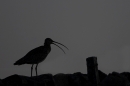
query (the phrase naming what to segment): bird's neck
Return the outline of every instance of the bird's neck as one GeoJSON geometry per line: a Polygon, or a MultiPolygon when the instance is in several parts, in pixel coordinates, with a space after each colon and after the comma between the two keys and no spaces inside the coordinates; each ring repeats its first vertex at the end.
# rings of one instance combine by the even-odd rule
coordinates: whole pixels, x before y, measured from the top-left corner
{"type": "Polygon", "coordinates": [[[50,47],[50,44],[46,43],[44,43],[44,46],[50,47]]]}

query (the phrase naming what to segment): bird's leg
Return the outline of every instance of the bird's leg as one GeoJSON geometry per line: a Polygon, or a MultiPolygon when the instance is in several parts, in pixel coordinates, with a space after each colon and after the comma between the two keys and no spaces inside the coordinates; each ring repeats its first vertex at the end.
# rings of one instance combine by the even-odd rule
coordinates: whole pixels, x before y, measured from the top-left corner
{"type": "Polygon", "coordinates": [[[35,64],[32,64],[31,69],[31,77],[32,77],[33,65],[35,64]]]}
{"type": "Polygon", "coordinates": [[[37,77],[37,68],[38,64],[37,63],[35,68],[36,74],[37,77]]]}

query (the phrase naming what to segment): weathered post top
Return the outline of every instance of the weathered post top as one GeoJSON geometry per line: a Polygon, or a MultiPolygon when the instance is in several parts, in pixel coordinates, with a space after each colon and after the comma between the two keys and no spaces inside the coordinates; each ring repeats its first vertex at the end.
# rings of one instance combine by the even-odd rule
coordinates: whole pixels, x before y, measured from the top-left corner
{"type": "Polygon", "coordinates": [[[98,65],[97,62],[97,57],[93,56],[92,57],[88,57],[86,60],[87,62],[87,66],[97,66],[98,65]]]}
{"type": "Polygon", "coordinates": [[[87,69],[89,81],[94,85],[92,86],[98,86],[100,80],[99,79],[98,70],[97,57],[93,56],[92,57],[88,57],[86,60],[87,65],[87,69]]]}

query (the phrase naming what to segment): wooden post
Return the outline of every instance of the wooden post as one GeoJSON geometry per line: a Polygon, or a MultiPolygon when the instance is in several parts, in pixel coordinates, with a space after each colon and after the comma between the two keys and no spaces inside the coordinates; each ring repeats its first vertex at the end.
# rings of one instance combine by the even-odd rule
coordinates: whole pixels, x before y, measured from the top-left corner
{"type": "Polygon", "coordinates": [[[89,80],[92,84],[92,86],[99,86],[99,81],[100,83],[98,72],[98,66],[97,61],[97,57],[93,56],[92,57],[88,57],[86,60],[87,66],[87,71],[89,80]]]}

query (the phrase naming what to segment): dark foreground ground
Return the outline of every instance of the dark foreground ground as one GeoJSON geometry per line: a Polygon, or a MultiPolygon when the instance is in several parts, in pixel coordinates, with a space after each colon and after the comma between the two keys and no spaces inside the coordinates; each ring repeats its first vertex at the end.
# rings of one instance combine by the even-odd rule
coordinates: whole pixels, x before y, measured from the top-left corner
{"type": "MultiPolygon", "coordinates": [[[[19,75],[12,75],[3,79],[0,79],[0,86],[92,86],[92,84],[89,80],[87,74],[83,74],[79,72],[75,72],[77,73],[69,74],[62,74],[62,73],[54,75],[50,74],[45,74],[37,76],[31,77],[19,75]]],[[[113,72],[107,75],[99,70],[100,83],[99,86],[130,86],[130,74],[129,72],[125,72],[121,73],[113,72]]]]}

